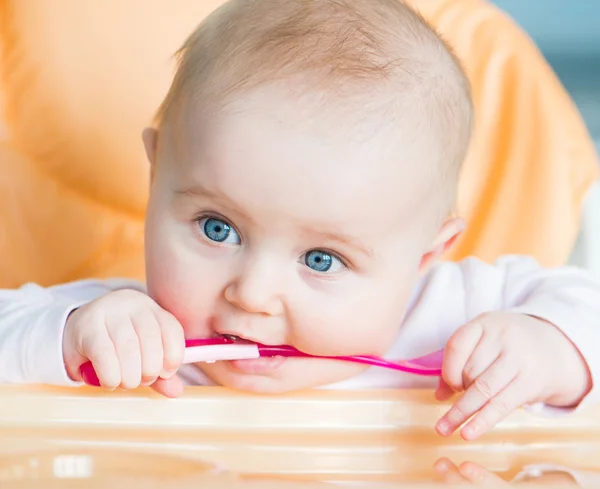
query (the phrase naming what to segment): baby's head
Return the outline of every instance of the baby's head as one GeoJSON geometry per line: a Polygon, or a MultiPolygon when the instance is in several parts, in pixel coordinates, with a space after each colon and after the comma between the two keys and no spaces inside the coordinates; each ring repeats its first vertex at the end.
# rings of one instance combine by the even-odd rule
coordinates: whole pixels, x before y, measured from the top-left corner
{"type": "MultiPolygon", "coordinates": [[[[159,112],[156,129],[145,130],[144,140],[152,167],[152,185],[147,215],[146,253],[149,294],[181,321],[188,338],[228,334],[268,344],[288,344],[309,353],[323,355],[384,354],[397,334],[417,279],[461,232],[461,221],[451,218],[460,167],[468,144],[473,117],[468,83],[458,63],[445,44],[421,18],[398,0],[231,0],[204,21],[183,46],[174,82],[159,112]]],[[[357,374],[363,367],[336,361],[291,359],[265,362],[220,362],[200,367],[219,384],[260,392],[280,392],[330,383],[357,374]]]]}

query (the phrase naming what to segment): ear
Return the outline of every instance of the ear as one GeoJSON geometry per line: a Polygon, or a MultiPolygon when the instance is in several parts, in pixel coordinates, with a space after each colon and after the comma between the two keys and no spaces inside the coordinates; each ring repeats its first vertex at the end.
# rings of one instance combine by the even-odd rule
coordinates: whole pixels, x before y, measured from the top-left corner
{"type": "Polygon", "coordinates": [[[422,256],[418,271],[422,274],[426,272],[433,264],[437,259],[453,246],[464,230],[466,226],[465,221],[459,218],[450,218],[444,222],[440,229],[429,250],[422,256]]]}
{"type": "Polygon", "coordinates": [[[150,164],[151,168],[151,179],[153,179],[154,172],[156,165],[157,149],[158,135],[158,131],[154,128],[148,127],[143,130],[142,134],[142,138],[147,158],[150,164]]]}

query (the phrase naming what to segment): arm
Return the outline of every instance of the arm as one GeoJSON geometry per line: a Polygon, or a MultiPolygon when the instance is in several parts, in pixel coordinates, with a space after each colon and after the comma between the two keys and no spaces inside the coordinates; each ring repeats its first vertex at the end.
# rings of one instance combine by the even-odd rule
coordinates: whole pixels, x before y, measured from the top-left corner
{"type": "Polygon", "coordinates": [[[28,284],[16,290],[0,290],[0,383],[39,383],[57,385],[80,385],[70,379],[64,367],[62,345],[63,331],[68,317],[71,312],[82,305],[113,290],[120,288],[140,286],[124,281],[82,281],[48,288],[43,288],[34,284],[28,284]]]}
{"type": "Polygon", "coordinates": [[[425,281],[421,294],[423,304],[439,303],[441,299],[445,304],[444,317],[439,319],[445,321],[446,337],[454,334],[457,326],[479,320],[489,314],[498,312],[522,314],[543,320],[559,329],[575,346],[586,362],[592,376],[594,388],[586,398],[584,403],[600,401],[600,356],[597,351],[600,340],[600,279],[585,271],[574,267],[542,268],[533,258],[520,256],[504,256],[491,265],[473,257],[457,263],[441,263],[434,268],[425,281]],[[450,288],[447,284],[457,284],[450,288]]]}
{"type": "Polygon", "coordinates": [[[472,418],[460,432],[467,439],[477,438],[515,409],[524,405],[552,414],[557,410],[567,412],[598,399],[600,368],[595,352],[600,340],[600,281],[584,271],[573,268],[541,269],[534,260],[525,257],[507,256],[490,265],[475,259],[469,259],[457,264],[442,264],[434,270],[426,282],[424,292],[429,291],[430,301],[444,293],[443,302],[454,326],[446,345],[441,383],[437,393],[438,400],[448,399],[454,392],[464,392],[438,424],[438,433],[448,435],[470,418],[472,418]],[[439,284],[446,284],[445,291],[439,284]]]}
{"type": "MultiPolygon", "coordinates": [[[[600,357],[597,353],[600,342],[600,280],[584,270],[573,267],[543,268],[532,258],[519,256],[507,256],[500,259],[492,266],[472,259],[465,262],[465,280],[471,283],[464,283],[467,290],[485,289],[492,274],[496,276],[496,284],[500,311],[523,314],[543,320],[558,328],[572,343],[584,359],[591,375],[594,387],[579,406],[600,400],[600,357]]],[[[470,318],[477,315],[473,310],[470,318]]]]}

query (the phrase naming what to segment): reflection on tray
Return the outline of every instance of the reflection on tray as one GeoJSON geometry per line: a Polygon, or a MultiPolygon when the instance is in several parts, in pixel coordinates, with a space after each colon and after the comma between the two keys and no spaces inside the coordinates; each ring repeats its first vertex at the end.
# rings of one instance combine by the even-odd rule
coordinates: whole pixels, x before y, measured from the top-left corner
{"type": "Polygon", "coordinates": [[[555,419],[542,419],[521,411],[516,413],[477,442],[465,442],[458,437],[439,438],[432,426],[447,407],[434,401],[429,391],[308,392],[276,397],[244,395],[217,388],[191,390],[178,400],[167,400],[145,390],[128,393],[101,394],[92,389],[0,388],[0,397],[10,402],[0,402],[0,489],[102,488],[119,489],[121,482],[126,488],[249,487],[330,487],[335,484],[369,487],[408,487],[412,484],[471,482],[462,471],[466,467],[475,468],[474,481],[489,485],[493,482],[586,485],[594,487],[600,482],[600,410],[594,409],[555,419]]]}
{"type": "MultiPolygon", "coordinates": [[[[125,450],[92,448],[76,450],[62,449],[0,456],[0,486],[4,489],[48,489],[52,487],[89,489],[93,487],[116,489],[121,487],[130,489],[143,488],[176,487],[180,489],[206,487],[218,489],[259,487],[280,489],[328,487],[345,486],[378,488],[407,487],[406,483],[390,480],[337,481],[309,480],[291,476],[243,476],[197,460],[125,450]]],[[[508,486],[528,484],[586,487],[597,487],[600,482],[600,472],[580,471],[551,464],[538,464],[525,467],[515,468],[516,473],[512,476],[497,473],[481,465],[468,461],[459,464],[443,457],[432,464],[431,479],[411,481],[417,483],[430,483],[435,486],[454,485],[503,485],[508,486]]]]}

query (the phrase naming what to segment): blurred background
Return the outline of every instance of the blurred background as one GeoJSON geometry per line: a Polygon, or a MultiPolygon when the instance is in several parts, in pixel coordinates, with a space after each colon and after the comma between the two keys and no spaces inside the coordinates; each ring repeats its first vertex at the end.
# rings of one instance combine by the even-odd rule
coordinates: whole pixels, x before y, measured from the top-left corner
{"type": "MultiPolygon", "coordinates": [[[[584,119],[597,148],[600,153],[600,0],[491,0],[491,2],[504,11],[527,32],[534,41],[576,103],[584,119]]],[[[582,231],[569,263],[587,268],[600,275],[600,187],[598,183],[589,196],[583,218],[582,231]]]]}
{"type": "Polygon", "coordinates": [[[492,2],[507,13],[532,37],[575,101],[584,118],[598,149],[600,150],[600,1],[596,0],[492,0],[492,2]]]}

